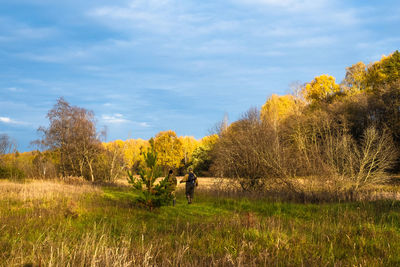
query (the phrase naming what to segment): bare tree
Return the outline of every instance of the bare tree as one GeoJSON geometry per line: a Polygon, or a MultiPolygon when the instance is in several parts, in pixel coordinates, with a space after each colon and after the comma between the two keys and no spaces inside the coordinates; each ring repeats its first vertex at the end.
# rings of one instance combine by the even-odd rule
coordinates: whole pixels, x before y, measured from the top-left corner
{"type": "Polygon", "coordinates": [[[380,130],[374,126],[367,128],[361,138],[357,140],[351,134],[345,122],[340,121],[323,111],[317,111],[288,117],[279,127],[275,127],[269,120],[260,120],[258,111],[252,108],[241,119],[231,124],[228,129],[222,132],[214,150],[215,161],[213,167],[214,172],[219,176],[230,178],[239,183],[243,190],[262,190],[272,182],[279,182],[284,185],[292,192],[299,197],[314,197],[316,192],[330,192],[336,194],[350,193],[350,198],[363,187],[376,183],[384,182],[387,177],[386,173],[393,165],[397,156],[397,152],[389,132],[380,130]]]}
{"type": "Polygon", "coordinates": [[[116,141],[106,144],[106,147],[104,152],[103,152],[105,160],[106,172],[106,177],[107,175],[109,181],[114,181],[118,179],[118,177],[122,175],[127,166],[125,166],[124,161],[124,155],[125,143],[116,141]]]}
{"type": "Polygon", "coordinates": [[[351,135],[347,126],[343,121],[340,125],[327,115],[322,112],[303,120],[299,120],[291,135],[293,147],[293,152],[297,160],[296,161],[297,176],[310,177],[318,177],[317,182],[322,187],[328,189],[329,187],[337,192],[349,192],[352,198],[355,192],[368,185],[384,182],[387,177],[387,173],[394,165],[398,152],[394,145],[393,140],[389,132],[385,130],[380,130],[374,125],[369,126],[364,132],[360,140],[358,140],[351,135]]]}
{"type": "Polygon", "coordinates": [[[339,165],[339,170],[342,169],[342,173],[346,175],[351,182],[351,191],[356,191],[365,186],[383,182],[387,179],[387,171],[393,167],[398,154],[391,136],[386,130],[380,131],[374,126],[370,126],[365,130],[360,145],[346,146],[350,151],[344,153],[347,157],[347,161],[342,161],[344,166],[339,165]]]}
{"type": "Polygon", "coordinates": [[[239,183],[243,190],[255,190],[263,188],[269,173],[268,166],[263,162],[269,153],[270,144],[275,139],[271,135],[273,135],[272,129],[265,128],[264,125],[260,119],[260,115],[257,109],[253,108],[246,112],[240,120],[231,124],[229,127],[220,132],[220,137],[214,149],[214,153],[215,161],[212,168],[217,175],[229,178],[233,178],[239,183]]]}
{"type": "Polygon", "coordinates": [[[37,142],[50,149],[59,153],[60,159],[60,169],[62,177],[70,175],[77,176],[83,176],[93,181],[95,180],[94,174],[93,163],[97,155],[101,149],[101,143],[96,132],[94,113],[83,108],[72,106],[62,98],[59,98],[53,108],[48,112],[47,117],[50,122],[49,128],[41,127],[37,130],[42,133],[43,138],[37,142]]]}
{"type": "Polygon", "coordinates": [[[16,151],[16,146],[14,141],[6,134],[0,134],[0,156],[5,154],[12,153],[16,151]]]}

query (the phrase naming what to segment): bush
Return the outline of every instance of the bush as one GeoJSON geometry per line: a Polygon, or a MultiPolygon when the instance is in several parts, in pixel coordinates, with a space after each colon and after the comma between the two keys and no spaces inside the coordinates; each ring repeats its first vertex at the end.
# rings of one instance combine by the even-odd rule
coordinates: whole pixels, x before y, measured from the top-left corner
{"type": "Polygon", "coordinates": [[[23,179],[26,177],[25,173],[21,170],[14,166],[0,166],[0,178],[7,179],[17,179],[15,180],[23,179]]]}
{"type": "Polygon", "coordinates": [[[275,132],[260,120],[259,112],[255,109],[251,109],[244,115],[242,119],[232,124],[226,129],[221,132],[219,140],[215,146],[214,153],[215,160],[212,169],[215,175],[219,177],[225,177],[235,179],[240,185],[242,189],[246,191],[257,190],[262,190],[266,184],[269,178],[274,178],[273,171],[267,162],[268,162],[274,152],[272,148],[276,139],[275,132]]]}
{"type": "Polygon", "coordinates": [[[162,180],[159,184],[155,185],[155,182],[158,177],[161,176],[161,169],[157,162],[157,153],[153,149],[149,149],[144,156],[145,162],[144,166],[139,169],[139,178],[134,176],[132,172],[128,171],[128,182],[132,185],[134,189],[140,191],[137,201],[139,204],[151,209],[165,205],[172,201],[172,195],[170,194],[169,185],[167,177],[162,180]],[[144,184],[145,188],[142,188],[144,184]]]}
{"type": "Polygon", "coordinates": [[[351,135],[346,123],[321,110],[313,110],[311,113],[307,112],[287,118],[283,123],[274,126],[266,121],[260,121],[257,111],[250,111],[240,120],[234,123],[227,129],[220,134],[220,139],[215,148],[215,162],[212,169],[220,176],[230,178],[239,183],[243,191],[263,191],[270,185],[278,183],[285,185],[296,197],[309,198],[319,192],[329,192],[333,198],[349,193],[351,200],[353,195],[366,186],[384,182],[387,177],[386,173],[394,164],[398,154],[389,131],[379,129],[374,125],[367,127],[358,139],[351,135]]]}

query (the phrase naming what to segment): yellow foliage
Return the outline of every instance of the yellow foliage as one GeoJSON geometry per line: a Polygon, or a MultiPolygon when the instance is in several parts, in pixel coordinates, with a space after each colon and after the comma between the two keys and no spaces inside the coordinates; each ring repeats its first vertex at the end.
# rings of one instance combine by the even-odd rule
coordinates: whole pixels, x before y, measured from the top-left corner
{"type": "Polygon", "coordinates": [[[335,82],[335,78],[333,76],[325,75],[325,74],[314,78],[314,80],[306,85],[304,89],[304,95],[305,99],[311,102],[318,102],[326,100],[333,96],[337,93],[340,92],[340,86],[335,82]]]}
{"type": "Polygon", "coordinates": [[[369,65],[367,71],[366,77],[366,81],[367,91],[373,90],[377,85],[387,83],[393,82],[400,79],[400,52],[396,51],[388,56],[382,56],[381,60],[369,65]]]}
{"type": "Polygon", "coordinates": [[[121,140],[114,140],[116,141],[112,141],[107,143],[102,143],[103,147],[107,150],[109,151],[113,151],[117,149],[124,149],[125,145],[125,142],[121,140]]]}
{"type": "Polygon", "coordinates": [[[354,95],[359,93],[363,90],[365,86],[366,74],[366,66],[363,62],[359,62],[349,67],[346,68],[346,75],[344,81],[346,95],[354,95]]]}
{"type": "Polygon", "coordinates": [[[192,161],[192,159],[193,151],[199,146],[200,142],[195,139],[194,137],[190,136],[186,136],[182,137],[179,137],[180,142],[181,140],[183,151],[184,163],[185,165],[190,162],[192,161]]]}
{"type": "Polygon", "coordinates": [[[219,140],[219,136],[217,134],[213,134],[213,135],[203,137],[200,141],[199,143],[201,143],[198,145],[208,150],[214,146],[218,141],[219,140]]]}
{"type": "Polygon", "coordinates": [[[293,95],[288,95],[280,96],[273,94],[266,102],[262,107],[260,115],[262,120],[272,122],[276,126],[277,123],[283,120],[289,116],[294,114],[298,111],[299,107],[298,102],[293,95]]]}
{"type": "Polygon", "coordinates": [[[168,130],[170,131],[166,131],[158,133],[154,139],[154,149],[157,153],[157,158],[158,164],[164,167],[173,168],[179,168],[184,155],[183,146],[181,140],[179,139],[174,131],[168,130]]]}
{"type": "Polygon", "coordinates": [[[125,141],[124,148],[124,159],[128,167],[129,166],[133,166],[138,164],[138,162],[142,162],[144,159],[143,153],[146,152],[150,145],[148,141],[138,138],[140,139],[130,139],[125,141]]]}
{"type": "Polygon", "coordinates": [[[146,140],[140,139],[129,139],[125,141],[121,140],[117,140],[106,143],[102,143],[103,147],[110,152],[115,153],[120,151],[123,155],[124,161],[125,166],[131,167],[138,164],[139,162],[143,161],[143,152],[147,151],[150,146],[149,142],[146,140]]]}

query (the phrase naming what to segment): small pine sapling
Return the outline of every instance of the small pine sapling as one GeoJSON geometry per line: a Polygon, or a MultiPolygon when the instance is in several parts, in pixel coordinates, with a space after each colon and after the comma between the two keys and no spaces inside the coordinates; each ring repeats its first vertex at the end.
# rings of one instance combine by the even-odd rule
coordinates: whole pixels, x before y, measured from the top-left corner
{"type": "Polygon", "coordinates": [[[137,202],[151,209],[157,207],[168,204],[172,200],[167,179],[163,179],[157,184],[155,184],[156,179],[161,176],[162,172],[160,167],[157,163],[157,154],[151,147],[144,155],[144,165],[139,168],[139,177],[135,177],[132,172],[128,171],[128,181],[133,187],[135,189],[140,191],[140,195],[137,199],[137,202]]]}

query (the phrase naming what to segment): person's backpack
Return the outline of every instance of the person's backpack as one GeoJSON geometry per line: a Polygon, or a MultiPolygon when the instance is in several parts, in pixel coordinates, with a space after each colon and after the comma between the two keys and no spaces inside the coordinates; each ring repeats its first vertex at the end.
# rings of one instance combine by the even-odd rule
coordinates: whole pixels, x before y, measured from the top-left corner
{"type": "Polygon", "coordinates": [[[195,177],[194,173],[190,173],[188,174],[188,178],[187,182],[190,183],[194,184],[196,179],[196,175],[195,177]]]}

